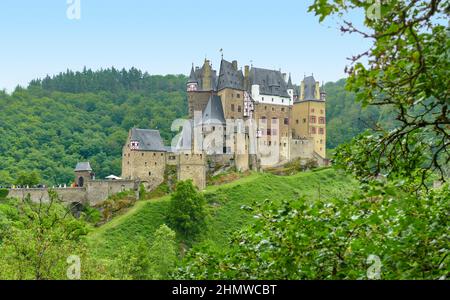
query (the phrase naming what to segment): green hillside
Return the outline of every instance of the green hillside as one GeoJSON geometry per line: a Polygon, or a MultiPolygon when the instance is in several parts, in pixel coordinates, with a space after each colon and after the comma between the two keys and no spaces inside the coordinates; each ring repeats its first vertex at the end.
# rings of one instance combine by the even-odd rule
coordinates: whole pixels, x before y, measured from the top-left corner
{"type": "MultiPolygon", "coordinates": [[[[89,160],[98,178],[121,173],[121,151],[129,129],[134,126],[138,127],[159,129],[165,142],[169,143],[175,134],[170,128],[173,120],[187,116],[187,99],[185,89],[186,77],[182,75],[170,75],[164,76],[150,75],[133,68],[129,70],[111,69],[96,71],[85,69],[80,72],[67,71],[52,77],[47,77],[41,80],[33,80],[27,88],[18,88],[10,95],[0,90],[0,186],[13,185],[22,173],[27,174],[33,171],[40,176],[39,182],[50,186],[65,183],[70,183],[73,179],[73,168],[78,160],[89,160]]],[[[354,95],[344,90],[345,80],[334,83],[327,83],[325,88],[328,93],[327,102],[327,120],[328,148],[334,148],[339,144],[347,141],[365,129],[372,119],[376,120],[379,116],[372,111],[364,111],[354,100],[354,95]]]]}
{"type": "MultiPolygon", "coordinates": [[[[306,196],[306,199],[314,201],[320,197],[324,199],[349,194],[356,186],[355,182],[345,175],[331,169],[323,169],[315,171],[301,173],[291,176],[278,176],[270,174],[254,173],[249,176],[225,185],[208,187],[205,193],[208,204],[209,217],[207,223],[207,229],[200,238],[200,243],[206,243],[210,246],[220,248],[226,247],[230,234],[252,221],[252,215],[241,208],[243,205],[250,206],[268,199],[278,203],[284,200],[296,201],[302,196],[306,196]]],[[[89,238],[90,244],[94,253],[103,258],[114,257],[115,253],[128,243],[137,241],[142,237],[152,241],[154,231],[163,223],[168,206],[169,196],[158,199],[138,202],[136,206],[125,214],[104,225],[90,233],[89,238]]]]}

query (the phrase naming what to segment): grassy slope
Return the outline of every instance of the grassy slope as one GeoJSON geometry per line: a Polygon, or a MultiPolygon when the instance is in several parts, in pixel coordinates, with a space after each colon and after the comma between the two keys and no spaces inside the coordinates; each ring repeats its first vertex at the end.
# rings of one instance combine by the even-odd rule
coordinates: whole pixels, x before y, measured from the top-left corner
{"type": "MultiPolygon", "coordinates": [[[[248,212],[241,209],[241,205],[251,205],[255,202],[259,202],[269,199],[274,201],[289,200],[293,201],[304,195],[309,201],[319,198],[319,185],[321,197],[326,198],[346,194],[352,190],[354,186],[353,180],[331,169],[320,170],[320,171],[301,173],[291,176],[277,176],[269,174],[254,174],[231,183],[220,186],[207,187],[206,196],[209,203],[210,216],[208,220],[208,228],[200,239],[221,248],[226,246],[229,237],[232,232],[251,222],[252,218],[248,212]]],[[[89,240],[95,254],[105,258],[120,250],[121,246],[129,242],[133,242],[142,237],[152,240],[153,233],[164,221],[164,217],[167,210],[169,197],[164,197],[154,200],[139,202],[131,210],[92,232],[89,236],[89,240]]]]}

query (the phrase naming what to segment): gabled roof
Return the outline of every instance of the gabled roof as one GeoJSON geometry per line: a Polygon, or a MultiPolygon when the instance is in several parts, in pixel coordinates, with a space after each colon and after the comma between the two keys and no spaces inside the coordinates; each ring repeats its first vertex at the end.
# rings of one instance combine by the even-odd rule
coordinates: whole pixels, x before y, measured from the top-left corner
{"type": "Polygon", "coordinates": [[[220,96],[212,95],[211,96],[205,109],[203,113],[202,124],[206,125],[209,124],[224,124],[226,123],[224,115],[224,113],[220,96]]]}
{"type": "Polygon", "coordinates": [[[145,129],[131,128],[131,135],[130,140],[139,142],[139,146],[138,150],[145,151],[151,151],[166,152],[166,148],[164,146],[162,139],[158,130],[145,129]]]}
{"type": "Polygon", "coordinates": [[[285,81],[281,72],[279,71],[257,68],[252,68],[249,76],[250,81],[250,85],[260,85],[260,94],[265,95],[270,95],[284,97],[288,98],[290,97],[287,91],[287,85],[285,81]]]}
{"type": "Polygon", "coordinates": [[[75,168],[75,172],[86,171],[92,171],[92,169],[89,162],[78,162],[75,168]]]}
{"type": "Polygon", "coordinates": [[[243,90],[244,88],[244,78],[243,74],[241,70],[237,70],[237,66],[234,66],[233,63],[227,61],[222,58],[219,74],[218,80],[217,91],[225,88],[229,88],[243,90]]]}

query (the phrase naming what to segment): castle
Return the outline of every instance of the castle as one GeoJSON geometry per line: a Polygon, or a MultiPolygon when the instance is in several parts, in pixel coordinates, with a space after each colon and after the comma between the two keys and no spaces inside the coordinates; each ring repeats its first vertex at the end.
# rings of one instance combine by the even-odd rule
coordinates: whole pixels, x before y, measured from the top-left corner
{"type": "Polygon", "coordinates": [[[183,122],[181,132],[170,146],[165,147],[158,130],[132,128],[123,149],[122,166],[122,178],[128,180],[139,180],[150,190],[163,183],[167,166],[176,166],[177,180],[191,179],[202,190],[206,185],[206,174],[215,170],[220,166],[234,167],[237,171],[256,170],[283,164],[296,159],[304,160],[313,159],[320,165],[327,165],[326,154],[326,93],[313,76],[304,77],[300,85],[293,85],[291,76],[279,71],[245,66],[243,70],[238,68],[237,61],[228,62],[222,58],[219,73],[213,69],[210,61],[206,60],[201,68],[192,66],[187,84],[189,119],[183,122]]]}
{"type": "MultiPolygon", "coordinates": [[[[168,171],[175,170],[177,180],[191,179],[199,189],[205,189],[207,174],[215,174],[227,169],[234,168],[239,171],[259,170],[284,164],[297,159],[304,163],[309,160],[314,160],[319,166],[328,164],[326,157],[326,119],[325,115],[326,93],[313,76],[304,77],[300,85],[294,85],[290,77],[280,71],[245,66],[243,71],[239,69],[237,61],[229,62],[222,59],[218,75],[206,58],[202,67],[192,67],[186,87],[187,91],[189,114],[189,120],[175,120],[174,125],[178,125],[182,129],[170,146],[165,146],[158,130],[131,128],[122,152],[122,173],[121,178],[114,176],[108,180],[96,180],[89,163],[78,163],[75,169],[75,187],[53,188],[64,202],[97,204],[102,202],[112,195],[125,190],[134,190],[138,198],[139,187],[142,183],[147,190],[153,190],[168,178],[168,171]]],[[[24,198],[28,195],[34,201],[49,201],[48,188],[14,188],[9,190],[11,197],[24,198]]]]}

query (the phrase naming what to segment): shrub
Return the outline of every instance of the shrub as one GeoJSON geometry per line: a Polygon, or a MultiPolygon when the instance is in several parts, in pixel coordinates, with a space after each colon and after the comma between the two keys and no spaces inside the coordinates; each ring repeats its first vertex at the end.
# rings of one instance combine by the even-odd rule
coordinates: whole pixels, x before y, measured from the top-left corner
{"type": "Polygon", "coordinates": [[[175,192],[173,193],[169,204],[169,208],[167,218],[167,224],[172,228],[182,237],[191,239],[195,238],[205,226],[206,211],[205,208],[205,200],[203,194],[200,193],[193,184],[191,179],[187,181],[182,181],[177,184],[175,192]]]}
{"type": "Polygon", "coordinates": [[[3,200],[7,198],[5,197],[7,197],[9,193],[8,189],[0,189],[0,200],[3,200]]]}

